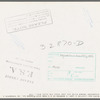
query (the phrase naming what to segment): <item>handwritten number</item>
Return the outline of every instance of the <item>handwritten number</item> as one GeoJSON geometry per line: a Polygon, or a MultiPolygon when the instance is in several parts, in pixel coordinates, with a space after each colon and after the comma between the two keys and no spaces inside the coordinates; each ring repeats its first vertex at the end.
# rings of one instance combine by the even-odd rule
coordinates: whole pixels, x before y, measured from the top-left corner
{"type": "Polygon", "coordinates": [[[53,44],[49,44],[51,49],[52,48],[54,47],[53,44]]]}
{"type": "Polygon", "coordinates": [[[67,41],[66,40],[62,40],[64,41],[64,45],[68,44],[67,43],[67,41]]]}
{"type": "MultiPolygon", "coordinates": [[[[57,46],[63,46],[61,45],[65,46],[67,44],[69,46],[73,45],[74,44],[76,46],[80,46],[84,44],[84,42],[80,40],[78,40],[75,42],[63,40],[62,41],[58,41],[57,44],[57,46]]],[[[43,44],[40,45],[42,50],[45,50],[46,48],[47,47],[43,44]]],[[[53,48],[54,47],[52,43],[50,43],[49,46],[49,48],[53,48]]]]}
{"type": "Polygon", "coordinates": [[[43,45],[40,45],[42,50],[44,50],[46,48],[45,45],[41,44],[43,45]]]}
{"type": "Polygon", "coordinates": [[[79,40],[77,41],[76,42],[76,46],[80,46],[80,45],[84,44],[84,42],[79,40]]]}
{"type": "Polygon", "coordinates": [[[58,46],[60,46],[61,42],[62,41],[58,41],[57,45],[58,43],[58,46]]]}

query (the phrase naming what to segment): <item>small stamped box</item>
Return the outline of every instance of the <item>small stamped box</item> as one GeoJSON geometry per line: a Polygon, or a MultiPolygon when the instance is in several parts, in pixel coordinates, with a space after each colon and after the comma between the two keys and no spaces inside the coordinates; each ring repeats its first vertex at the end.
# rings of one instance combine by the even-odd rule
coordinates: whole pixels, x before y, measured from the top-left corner
{"type": "Polygon", "coordinates": [[[30,13],[19,15],[12,17],[7,18],[6,21],[6,28],[8,33],[11,33],[20,31],[33,28],[46,25],[50,24],[54,23],[53,22],[50,11],[45,9],[45,10],[38,11],[30,13]]]}
{"type": "Polygon", "coordinates": [[[49,64],[48,69],[48,80],[60,80],[58,81],[63,80],[78,81],[91,81],[96,79],[96,54],[94,53],[75,53],[71,52],[73,53],[69,52],[52,52],[48,54],[48,64],[49,62],[48,66],[49,64]]]}

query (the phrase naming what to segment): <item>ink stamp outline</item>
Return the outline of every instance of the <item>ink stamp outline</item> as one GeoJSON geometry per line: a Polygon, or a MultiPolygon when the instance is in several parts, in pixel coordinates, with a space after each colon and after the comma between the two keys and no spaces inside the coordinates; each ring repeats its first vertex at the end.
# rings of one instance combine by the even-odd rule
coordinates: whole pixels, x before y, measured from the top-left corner
{"type": "MultiPolygon", "coordinates": [[[[49,64],[48,69],[48,73],[47,77],[49,81],[67,81],[65,80],[70,81],[95,81],[96,79],[96,54],[94,53],[79,53],[75,52],[77,53],[73,52],[51,52],[49,53],[48,54],[48,66],[49,64]],[[90,70],[85,70],[84,71],[85,67],[81,67],[77,68],[79,67],[75,68],[77,67],[71,69],[69,68],[70,69],[64,68],[66,69],[60,69],[61,65],[60,67],[59,65],[54,67],[52,66],[54,62],[52,61],[55,59],[61,55],[59,54],[67,54],[67,55],[66,57],[65,55],[65,60],[67,56],[68,58],[69,57],[71,57],[67,59],[71,59],[72,55],[74,55],[74,59],[75,61],[75,57],[80,57],[80,59],[84,60],[86,59],[87,61],[86,60],[86,64],[88,62],[90,64],[91,61],[92,61],[93,61],[92,64],[93,64],[92,66],[90,65],[88,66],[88,63],[86,67],[89,67],[89,66],[93,68],[91,69],[93,70],[88,69],[90,70]],[[81,73],[83,73],[84,76],[85,74],[85,73],[90,75],[89,77],[85,76],[87,77],[81,77],[81,73]],[[63,77],[59,75],[63,75],[61,74],[66,73],[66,75],[72,75],[68,77],[69,76],[65,77],[65,76],[63,77]],[[91,59],[93,60],[88,61],[87,59],[91,59]],[[58,75],[59,76],[54,76],[54,75],[58,75]],[[71,56],[68,56],[68,53],[69,55],[71,56]],[[76,70],[77,69],[79,70],[76,70]]],[[[63,57],[61,58],[64,59],[63,57]]],[[[65,63],[64,61],[63,63],[65,63]]],[[[70,63],[72,63],[71,61],[70,63]]]]}
{"type": "Polygon", "coordinates": [[[7,33],[10,33],[17,32],[25,30],[34,28],[47,25],[52,24],[53,24],[53,20],[51,15],[51,11],[47,9],[45,9],[43,10],[37,11],[25,14],[19,15],[14,16],[6,18],[5,21],[6,25],[6,29],[7,33]]]}

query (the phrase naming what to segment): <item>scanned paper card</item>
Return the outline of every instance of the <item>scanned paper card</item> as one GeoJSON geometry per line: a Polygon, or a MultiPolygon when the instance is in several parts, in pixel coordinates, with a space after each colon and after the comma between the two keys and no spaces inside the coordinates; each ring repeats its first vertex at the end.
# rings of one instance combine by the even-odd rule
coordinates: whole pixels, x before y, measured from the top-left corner
{"type": "Polygon", "coordinates": [[[12,97],[19,98],[95,98],[100,98],[100,71],[99,73],[100,67],[100,37],[100,16],[99,11],[100,7],[100,3],[90,2],[23,2],[0,2],[0,98],[14,98],[12,97]]]}

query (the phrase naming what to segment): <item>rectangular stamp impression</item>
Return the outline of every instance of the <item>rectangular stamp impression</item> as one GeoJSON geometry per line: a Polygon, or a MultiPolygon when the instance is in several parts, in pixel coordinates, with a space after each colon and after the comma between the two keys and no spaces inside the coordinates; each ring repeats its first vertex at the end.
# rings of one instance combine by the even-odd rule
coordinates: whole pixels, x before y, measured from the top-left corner
{"type": "Polygon", "coordinates": [[[18,58],[7,58],[5,62],[6,69],[5,72],[5,78],[7,79],[14,80],[26,83],[31,83],[32,84],[37,82],[39,78],[39,76],[40,68],[34,64],[35,63],[31,60],[24,59],[20,58],[16,57],[18,58]]]}
{"type": "Polygon", "coordinates": [[[48,80],[57,80],[61,81],[62,80],[77,81],[91,81],[96,79],[96,54],[94,53],[75,53],[71,52],[73,53],[65,52],[51,52],[53,53],[49,53],[48,56],[48,64],[49,62],[48,66],[49,64],[48,69],[48,80]]]}
{"type": "Polygon", "coordinates": [[[54,23],[53,22],[51,16],[51,14],[49,10],[40,10],[42,11],[38,11],[30,13],[19,15],[12,17],[7,18],[6,20],[6,24],[7,32],[9,33],[21,31],[27,29],[29,29],[37,27],[46,25],[54,23]]]}

